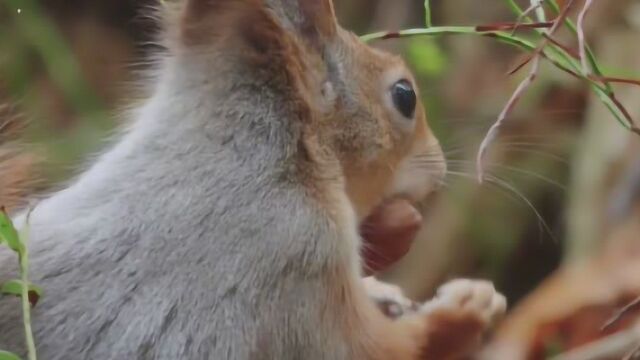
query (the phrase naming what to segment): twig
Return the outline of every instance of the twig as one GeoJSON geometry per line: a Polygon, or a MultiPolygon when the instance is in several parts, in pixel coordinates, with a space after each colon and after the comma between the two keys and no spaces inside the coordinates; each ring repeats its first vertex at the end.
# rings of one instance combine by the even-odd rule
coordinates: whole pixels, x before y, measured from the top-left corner
{"type": "Polygon", "coordinates": [[[638,344],[635,348],[630,351],[622,360],[631,360],[636,359],[639,354],[640,356],[640,344],[638,344]]]}
{"type": "Polygon", "coordinates": [[[616,358],[622,358],[630,353],[632,354],[637,345],[640,341],[640,329],[636,326],[621,331],[578,348],[552,358],[549,360],[598,360],[616,358]]]}
{"type": "Polygon", "coordinates": [[[489,147],[495,140],[498,134],[500,128],[509,114],[510,114],[528,88],[535,80],[538,73],[540,62],[540,56],[534,57],[531,69],[527,77],[521,82],[500,114],[496,122],[492,125],[480,146],[477,156],[477,162],[478,180],[481,184],[484,179],[484,160],[486,157],[486,153],[489,147]]]}
{"type": "Polygon", "coordinates": [[[539,2],[532,1],[529,7],[525,10],[518,16],[517,23],[520,26],[514,27],[512,34],[513,35],[515,34],[522,24],[525,18],[529,16],[532,12],[537,10],[542,4],[543,3],[539,2]]]}
{"type": "Polygon", "coordinates": [[[639,297],[633,301],[622,308],[615,313],[613,317],[608,320],[601,328],[601,332],[602,331],[606,330],[616,323],[625,315],[640,306],[640,297],[639,297]]]}
{"type": "Polygon", "coordinates": [[[532,53],[527,59],[510,72],[515,73],[530,62],[536,57],[543,57],[560,70],[588,83],[599,99],[622,125],[640,136],[640,127],[636,125],[626,109],[616,97],[611,83],[622,83],[640,86],[640,80],[615,78],[604,76],[600,70],[593,53],[586,42],[581,47],[585,53],[593,74],[585,75],[582,71],[580,61],[581,56],[579,52],[564,45],[551,36],[562,22],[566,24],[573,33],[577,35],[578,30],[576,26],[567,16],[568,8],[573,2],[561,9],[554,0],[546,1],[556,13],[556,20],[551,22],[553,30],[543,31],[550,26],[545,17],[540,0],[530,0],[532,9],[538,10],[536,14],[539,22],[535,22],[526,14],[534,10],[523,11],[514,0],[505,1],[518,15],[519,20],[525,19],[530,22],[522,25],[519,21],[515,23],[502,23],[473,26],[439,26],[388,32],[378,32],[362,36],[362,40],[367,41],[417,36],[470,35],[489,37],[532,53]],[[516,29],[520,27],[532,29],[540,36],[544,38],[543,44],[539,46],[523,38],[501,30],[516,29]]]}
{"type": "MultiPolygon", "coordinates": [[[[626,108],[618,99],[613,90],[607,91],[610,88],[609,83],[622,83],[640,86],[640,80],[609,77],[587,74],[584,73],[580,74],[566,67],[545,55],[542,52],[540,55],[544,57],[551,62],[559,69],[568,73],[580,79],[590,82],[594,85],[600,83],[604,94],[624,118],[628,124],[628,128],[635,133],[640,134],[640,129],[635,123],[634,119],[626,108]]],[[[548,34],[542,34],[543,37],[575,59],[581,59],[581,54],[577,53],[572,49],[564,45],[548,34]]],[[[516,73],[531,61],[533,57],[529,56],[507,74],[511,75],[516,73]]],[[[581,47],[582,51],[586,48],[581,47]]]]}
{"type": "Polygon", "coordinates": [[[425,24],[427,28],[433,27],[432,26],[432,16],[430,0],[425,0],[424,4],[425,12],[425,24]]]}
{"type": "Polygon", "coordinates": [[[1,135],[3,131],[11,125],[11,121],[9,120],[0,124],[0,133],[1,135]]]}
{"type": "MultiPolygon", "coordinates": [[[[629,129],[636,133],[640,133],[640,131],[633,118],[626,108],[617,98],[614,91],[610,86],[610,83],[614,82],[640,86],[640,80],[609,77],[594,75],[582,71],[582,75],[569,71],[573,75],[584,80],[601,83],[604,87],[603,90],[612,89],[609,91],[604,91],[606,97],[608,97],[613,104],[622,115],[628,123],[629,129]]],[[[587,46],[586,48],[584,43],[580,47],[580,53],[578,53],[556,40],[551,36],[547,34],[542,34],[546,39],[561,49],[574,58],[582,61],[583,65],[586,64],[585,59],[587,46]]],[[[510,74],[517,72],[521,68],[529,61],[529,59],[510,72],[510,74]]],[[[566,71],[560,64],[560,66],[553,64],[561,70],[566,71]]]]}
{"type": "Polygon", "coordinates": [[[566,45],[563,44],[559,41],[555,39],[547,34],[543,34],[543,37],[547,38],[551,43],[565,51],[568,55],[574,57],[572,58],[578,59],[581,55],[575,50],[566,45]]]}
{"type": "MultiPolygon", "coordinates": [[[[528,76],[521,82],[500,114],[496,122],[492,125],[487,134],[481,143],[476,160],[476,165],[478,176],[478,180],[481,184],[484,179],[484,160],[489,147],[495,140],[504,121],[513,110],[522,96],[535,80],[539,70],[540,64],[540,60],[543,56],[544,49],[550,41],[546,36],[542,42],[531,55],[527,63],[532,61],[532,65],[528,76]]],[[[569,12],[573,5],[574,0],[569,0],[566,6],[553,22],[553,26],[548,30],[547,34],[550,38],[564,22],[569,12]]]]}
{"type": "Polygon", "coordinates": [[[545,22],[527,23],[523,24],[518,22],[514,23],[506,22],[508,23],[499,23],[484,25],[480,25],[476,26],[476,30],[481,32],[492,31],[502,31],[511,30],[515,31],[521,28],[529,29],[544,28],[550,28],[553,26],[553,22],[545,22]]]}
{"type": "Polygon", "coordinates": [[[603,76],[591,75],[590,78],[596,81],[611,83],[623,83],[627,84],[640,86],[640,80],[634,79],[629,79],[603,76]]]}
{"type": "Polygon", "coordinates": [[[634,132],[638,133],[638,127],[636,126],[633,118],[629,112],[626,108],[618,99],[613,92],[609,96],[609,97],[614,104],[622,114],[629,124],[629,129],[634,132]]]}
{"type": "Polygon", "coordinates": [[[538,5],[535,8],[536,16],[539,21],[545,21],[546,17],[544,9],[542,6],[544,0],[530,0],[530,4],[533,6],[534,4],[538,5]]]}
{"type": "MultiPolygon", "coordinates": [[[[584,44],[584,49],[586,50],[587,58],[595,75],[600,76],[604,76],[600,68],[593,52],[586,41],[584,44]]],[[[578,32],[577,27],[568,17],[565,21],[568,28],[577,36],[578,32]]],[[[547,0],[547,2],[558,15],[560,13],[560,9],[558,5],[555,0],[547,0]]],[[[606,92],[613,92],[612,87],[606,82],[606,92]]]]}
{"type": "MultiPolygon", "coordinates": [[[[569,55],[577,59],[578,60],[579,54],[565,45],[556,40],[552,37],[545,33],[543,33],[542,36],[554,45],[558,47],[564,51],[569,55]]],[[[512,75],[516,73],[525,66],[534,58],[530,55],[525,58],[525,60],[520,63],[507,73],[508,75],[512,75]]],[[[539,54],[550,61],[555,64],[553,65],[559,64],[554,60],[547,56],[543,52],[539,54]]],[[[565,70],[562,68],[567,68],[562,65],[560,65],[561,70],[565,70]]],[[[582,76],[578,75],[578,77],[582,79],[582,76]]]]}
{"type": "Polygon", "coordinates": [[[594,1],[592,0],[585,0],[583,7],[579,14],[577,21],[577,33],[582,70],[582,74],[587,75],[591,73],[588,61],[587,48],[585,37],[584,28],[584,20],[594,1]]]}
{"type": "MultiPolygon", "coordinates": [[[[579,14],[576,27],[576,32],[578,39],[581,68],[582,74],[586,77],[591,78],[591,74],[592,70],[589,66],[596,64],[590,60],[589,48],[587,44],[584,29],[584,21],[586,16],[594,2],[594,0],[585,0],[583,7],[579,14]]],[[[633,118],[625,107],[617,98],[611,86],[608,78],[601,75],[598,70],[597,76],[600,80],[607,88],[607,94],[609,98],[623,116],[628,123],[629,129],[635,133],[640,134],[640,129],[636,124],[633,118]]],[[[624,81],[627,83],[636,84],[636,81],[624,81]]]]}

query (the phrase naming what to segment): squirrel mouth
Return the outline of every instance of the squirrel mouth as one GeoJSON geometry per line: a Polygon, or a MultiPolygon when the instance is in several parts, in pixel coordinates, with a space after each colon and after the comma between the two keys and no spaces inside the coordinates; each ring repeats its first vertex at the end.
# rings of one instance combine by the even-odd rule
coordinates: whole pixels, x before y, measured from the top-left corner
{"type": "Polygon", "coordinates": [[[422,215],[410,201],[402,198],[393,198],[382,203],[366,218],[362,222],[360,226],[360,234],[364,241],[362,254],[367,275],[384,270],[402,258],[410,249],[414,239],[420,229],[423,222],[422,215]]]}

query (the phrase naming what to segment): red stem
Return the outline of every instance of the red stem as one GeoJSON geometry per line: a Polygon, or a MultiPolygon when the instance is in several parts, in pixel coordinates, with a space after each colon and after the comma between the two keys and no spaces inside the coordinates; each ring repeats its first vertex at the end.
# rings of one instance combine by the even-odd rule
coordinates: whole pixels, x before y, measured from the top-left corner
{"type": "Polygon", "coordinates": [[[480,32],[495,31],[499,31],[514,30],[523,28],[527,29],[546,28],[550,28],[553,26],[553,22],[538,22],[536,23],[527,23],[523,24],[515,23],[497,23],[484,25],[480,25],[476,26],[476,30],[480,32]]]}

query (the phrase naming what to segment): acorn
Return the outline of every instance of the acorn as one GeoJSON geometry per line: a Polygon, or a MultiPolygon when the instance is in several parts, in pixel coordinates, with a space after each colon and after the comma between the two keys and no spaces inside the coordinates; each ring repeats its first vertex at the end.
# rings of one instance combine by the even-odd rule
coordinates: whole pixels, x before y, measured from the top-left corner
{"type": "Polygon", "coordinates": [[[408,252],[422,224],[422,217],[419,211],[407,199],[395,198],[385,202],[375,209],[360,225],[360,233],[364,241],[362,252],[366,275],[369,275],[386,269],[399,260],[408,252]]]}

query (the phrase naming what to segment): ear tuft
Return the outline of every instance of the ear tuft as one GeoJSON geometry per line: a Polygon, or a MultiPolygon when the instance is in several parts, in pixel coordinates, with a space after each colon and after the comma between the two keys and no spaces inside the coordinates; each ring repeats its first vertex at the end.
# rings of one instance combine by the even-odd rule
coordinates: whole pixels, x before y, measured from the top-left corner
{"type": "Polygon", "coordinates": [[[222,38],[233,38],[232,44],[239,46],[245,45],[260,54],[265,54],[273,50],[281,48],[285,34],[265,7],[263,0],[187,0],[182,16],[180,27],[180,33],[183,44],[190,45],[212,45],[222,38]]]}
{"type": "Polygon", "coordinates": [[[259,0],[185,0],[186,4],[185,13],[185,17],[195,21],[196,20],[212,16],[224,16],[225,13],[234,9],[254,7],[261,6],[259,5],[263,2],[259,0]]]}
{"type": "Polygon", "coordinates": [[[304,34],[308,36],[320,36],[326,38],[330,38],[336,35],[337,29],[337,23],[334,10],[333,5],[331,0],[298,0],[299,8],[304,20],[303,21],[301,29],[304,34]]]}

